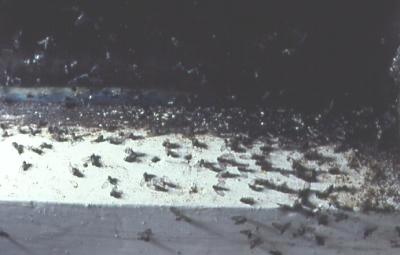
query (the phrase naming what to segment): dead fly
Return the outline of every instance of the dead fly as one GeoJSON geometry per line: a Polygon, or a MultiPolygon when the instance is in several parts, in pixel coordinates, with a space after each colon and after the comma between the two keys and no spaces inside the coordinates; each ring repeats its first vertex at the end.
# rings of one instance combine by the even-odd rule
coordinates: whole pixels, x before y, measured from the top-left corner
{"type": "Polygon", "coordinates": [[[33,148],[32,146],[31,150],[39,155],[41,155],[45,152],[41,149],[39,148],[33,148]]]}
{"type": "Polygon", "coordinates": [[[160,161],[161,159],[159,157],[155,156],[150,160],[154,163],[156,163],[160,161]]]}
{"type": "Polygon", "coordinates": [[[115,188],[114,187],[110,193],[110,197],[111,196],[118,199],[122,198],[123,192],[118,190],[115,188]]]}
{"type": "Polygon", "coordinates": [[[167,156],[174,158],[179,158],[180,156],[180,154],[171,150],[168,149],[167,152],[167,156]]]}
{"type": "Polygon", "coordinates": [[[147,182],[148,182],[157,177],[155,176],[157,175],[151,174],[149,174],[145,172],[143,175],[143,177],[146,183],[147,182]]]}
{"type": "Polygon", "coordinates": [[[222,164],[229,165],[235,167],[247,167],[250,165],[246,164],[237,162],[234,158],[229,158],[221,156],[217,158],[217,161],[222,164]]]}
{"type": "Polygon", "coordinates": [[[228,172],[223,172],[219,174],[219,177],[224,178],[236,178],[241,176],[238,174],[236,174],[228,172]]]}
{"type": "Polygon", "coordinates": [[[72,174],[77,177],[79,178],[83,178],[85,176],[78,168],[72,167],[72,174]]]}
{"type": "Polygon", "coordinates": [[[341,174],[341,172],[340,168],[336,167],[332,167],[330,168],[329,168],[328,172],[330,173],[328,174],[337,175],[341,174]]]}
{"type": "Polygon", "coordinates": [[[317,245],[321,246],[325,245],[325,237],[324,237],[320,235],[315,235],[315,240],[317,244],[317,245]]]}
{"type": "Polygon", "coordinates": [[[262,179],[258,178],[254,180],[254,184],[258,186],[264,186],[265,188],[275,190],[279,192],[290,194],[295,194],[298,192],[288,187],[286,183],[280,184],[275,184],[265,179],[262,179]]]}
{"type": "MultiPolygon", "coordinates": [[[[339,222],[345,220],[346,220],[350,217],[346,214],[341,212],[336,213],[334,214],[335,220],[335,222],[339,222]]],[[[399,237],[400,235],[400,228],[399,230],[399,237]]]]}
{"type": "Polygon", "coordinates": [[[194,185],[190,187],[189,193],[192,194],[198,193],[198,189],[196,185],[194,185]]]}
{"type": "Polygon", "coordinates": [[[12,145],[18,152],[20,154],[22,154],[24,151],[24,146],[15,142],[13,142],[12,145]]]}
{"type": "Polygon", "coordinates": [[[188,161],[190,161],[192,158],[192,154],[188,154],[184,156],[184,159],[188,161]]]}
{"type": "Polygon", "coordinates": [[[329,222],[329,218],[328,215],[324,214],[319,214],[317,220],[318,220],[318,224],[321,225],[327,226],[329,222]]]}
{"type": "Polygon", "coordinates": [[[293,238],[301,237],[302,236],[306,233],[307,229],[305,225],[302,224],[299,228],[292,233],[293,238]]]}
{"type": "Polygon", "coordinates": [[[400,226],[396,226],[395,229],[396,232],[399,237],[400,237],[400,226]]]}
{"type": "Polygon", "coordinates": [[[30,134],[30,129],[29,128],[25,126],[26,127],[20,127],[18,128],[18,132],[21,134],[30,134]]]}
{"type": "Polygon", "coordinates": [[[130,133],[127,138],[133,140],[140,140],[146,138],[144,136],[140,135],[135,135],[132,133],[130,133]]]}
{"type": "Polygon", "coordinates": [[[166,147],[165,148],[170,150],[171,149],[177,149],[181,147],[179,144],[175,143],[171,143],[169,139],[166,139],[162,144],[162,146],[166,147]]]}
{"type": "Polygon", "coordinates": [[[304,154],[304,158],[307,160],[313,161],[317,161],[319,165],[320,165],[334,161],[334,158],[326,156],[322,154],[315,150],[309,150],[304,154]]]}
{"type": "Polygon", "coordinates": [[[71,136],[73,140],[73,141],[77,141],[77,142],[85,140],[83,138],[83,135],[78,135],[74,132],[72,132],[71,136]]]}
{"type": "Polygon", "coordinates": [[[128,149],[127,148],[126,153],[128,153],[128,156],[127,156],[123,159],[127,162],[132,163],[137,162],[141,162],[140,158],[144,157],[147,154],[136,152],[135,153],[132,149],[128,149]]]}
{"type": "Polygon", "coordinates": [[[368,227],[364,230],[363,237],[365,239],[378,229],[378,227],[376,226],[371,226],[373,227],[368,227]]]}
{"type": "Polygon", "coordinates": [[[0,230],[0,238],[10,239],[10,237],[9,233],[6,232],[2,230],[0,230]]]}
{"type": "Polygon", "coordinates": [[[295,204],[291,205],[278,204],[281,211],[288,212],[296,212],[303,215],[307,217],[311,217],[314,216],[314,212],[311,210],[302,206],[302,204],[298,203],[293,203],[295,204]]]}
{"type": "Polygon", "coordinates": [[[317,174],[315,169],[308,168],[301,163],[300,161],[296,160],[294,160],[292,164],[295,174],[295,176],[305,181],[310,182],[316,182],[317,180],[317,174]]]}
{"type": "Polygon", "coordinates": [[[178,221],[182,220],[186,222],[191,223],[192,221],[192,219],[191,219],[176,208],[174,207],[170,207],[170,211],[176,216],[176,220],[178,221]]]}
{"type": "Polygon", "coordinates": [[[246,167],[240,167],[236,168],[239,169],[237,170],[243,173],[255,173],[255,170],[251,169],[249,169],[246,167]]]}
{"type": "Polygon", "coordinates": [[[285,233],[287,229],[289,229],[291,225],[291,222],[290,222],[283,224],[278,223],[274,222],[273,221],[272,226],[275,228],[279,231],[281,235],[285,233]]]}
{"type": "Polygon", "coordinates": [[[96,139],[91,142],[98,143],[100,143],[105,141],[107,140],[105,140],[103,135],[99,135],[96,139]]]}
{"type": "Polygon", "coordinates": [[[249,183],[248,185],[251,190],[258,192],[260,192],[264,190],[264,188],[259,186],[260,185],[257,185],[253,183],[249,183]]]}
{"type": "Polygon", "coordinates": [[[153,235],[152,230],[149,228],[145,230],[146,231],[140,232],[138,234],[138,238],[136,239],[147,242],[151,241],[151,239],[153,235]]]}
{"type": "Polygon", "coordinates": [[[108,140],[110,144],[117,145],[123,144],[124,140],[124,138],[116,137],[110,137],[106,140],[108,140]]]}
{"type": "Polygon", "coordinates": [[[240,233],[246,236],[249,241],[250,245],[250,249],[253,249],[258,246],[262,244],[263,242],[261,238],[253,233],[252,231],[247,229],[248,230],[241,230],[240,233]]]}
{"type": "Polygon", "coordinates": [[[254,198],[248,197],[243,197],[240,199],[240,203],[241,202],[248,205],[255,205],[256,201],[255,202],[254,198]]]}
{"type": "Polygon", "coordinates": [[[232,216],[231,218],[234,222],[235,225],[239,225],[243,224],[247,222],[247,218],[243,216],[232,216]]]}
{"type": "Polygon", "coordinates": [[[278,250],[271,250],[268,252],[272,255],[282,255],[282,252],[278,250]]]}
{"type": "Polygon", "coordinates": [[[169,191],[169,188],[175,188],[173,189],[179,188],[178,185],[175,184],[171,182],[167,181],[163,178],[156,178],[154,179],[153,180],[153,186],[156,191],[167,192],[169,191]]]}
{"type": "Polygon", "coordinates": [[[246,148],[242,145],[239,139],[240,138],[232,138],[229,140],[224,141],[226,142],[227,146],[229,146],[231,150],[238,153],[242,153],[246,152],[246,148]]]}
{"type": "Polygon", "coordinates": [[[213,185],[212,187],[217,194],[221,195],[224,194],[220,192],[229,191],[229,189],[225,187],[222,187],[218,185],[213,185]]]}
{"type": "Polygon", "coordinates": [[[22,167],[23,171],[26,171],[30,169],[33,165],[30,163],[25,162],[27,161],[23,161],[22,167]]]}
{"type": "Polygon", "coordinates": [[[164,185],[161,184],[163,183],[154,183],[153,186],[156,191],[164,192],[168,192],[168,188],[164,185]]]}
{"type": "Polygon", "coordinates": [[[117,185],[119,182],[120,181],[116,178],[114,178],[110,176],[108,176],[108,179],[107,179],[109,183],[113,185],[117,185]]]}
{"type": "Polygon", "coordinates": [[[208,149],[208,145],[205,143],[201,142],[196,138],[194,138],[190,141],[192,141],[192,145],[195,147],[203,149],[208,149]]]}
{"type": "Polygon", "coordinates": [[[223,171],[223,169],[219,168],[216,166],[215,167],[215,163],[209,162],[202,159],[202,160],[199,161],[200,168],[201,167],[202,167],[206,168],[210,170],[218,173],[223,171]]]}
{"type": "Polygon", "coordinates": [[[93,153],[90,157],[90,161],[93,166],[99,167],[103,167],[103,165],[101,161],[101,156],[94,154],[93,153]]]}
{"type": "Polygon", "coordinates": [[[41,149],[52,149],[53,147],[53,145],[48,143],[42,143],[40,146],[41,149]]]}
{"type": "Polygon", "coordinates": [[[260,149],[264,154],[270,154],[274,149],[273,147],[268,145],[263,145],[265,146],[261,146],[260,149]]]}
{"type": "Polygon", "coordinates": [[[5,137],[10,137],[11,135],[7,132],[9,131],[4,131],[2,135],[2,137],[7,138],[5,137]]]}

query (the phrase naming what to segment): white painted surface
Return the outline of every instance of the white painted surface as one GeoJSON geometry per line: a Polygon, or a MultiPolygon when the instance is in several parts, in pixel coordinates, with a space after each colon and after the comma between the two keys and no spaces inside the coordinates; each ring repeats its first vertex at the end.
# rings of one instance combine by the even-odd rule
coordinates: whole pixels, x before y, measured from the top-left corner
{"type": "Polygon", "coordinates": [[[270,251],[279,251],[283,254],[399,254],[396,245],[400,240],[395,228],[400,216],[396,213],[376,214],[346,213],[349,219],[337,220],[336,209],[328,199],[319,199],[313,194],[309,199],[316,207],[313,211],[328,215],[328,223],[318,224],[319,216],[307,217],[299,213],[279,210],[279,205],[291,206],[300,200],[298,194],[289,194],[265,187],[261,192],[252,191],[248,185],[261,178],[277,185],[285,185],[297,192],[308,188],[316,192],[326,191],[330,185],[357,188],[357,192],[337,192],[333,194],[341,204],[358,209],[359,200],[364,194],[366,168],[350,169],[348,162],[353,152],[334,153],[332,147],[319,147],[319,152],[334,159],[330,162],[322,164],[312,161],[304,161],[303,154],[295,150],[282,150],[275,144],[275,149],[267,158],[273,166],[281,168],[282,173],[263,171],[252,158],[252,154],[260,154],[261,139],[243,153],[234,152],[225,144],[224,139],[209,134],[196,137],[207,144],[209,149],[194,148],[191,140],[181,135],[148,136],[145,130],[121,130],[112,133],[99,130],[76,129],[76,135],[82,135],[83,140],[73,141],[69,135],[67,142],[56,142],[45,129],[41,134],[21,134],[15,126],[6,131],[12,136],[0,138],[0,201],[0,229],[10,236],[0,237],[1,254],[187,254],[264,254],[270,251]],[[309,183],[293,175],[292,160],[302,160],[306,166],[316,168],[318,182],[309,183]],[[135,140],[127,139],[119,146],[108,142],[93,143],[101,133],[105,138],[118,136],[119,131],[143,135],[144,139],[135,140]],[[235,178],[225,178],[199,164],[201,160],[212,162],[226,172],[241,175],[235,178]],[[217,158],[222,156],[246,165],[255,173],[242,173],[236,167],[219,163],[217,158]],[[128,163],[124,160],[127,148],[147,155],[140,158],[141,162],[128,163]],[[177,187],[164,192],[154,190],[153,182],[161,180],[174,183],[177,187]],[[168,155],[162,143],[167,140],[182,147],[172,150],[180,155],[177,159],[168,155]],[[154,232],[149,243],[137,239],[138,233],[149,228],[154,232]],[[52,143],[53,149],[43,149],[44,153],[40,156],[31,150],[40,146],[43,142],[52,143]],[[175,215],[169,210],[172,205],[190,219],[177,221],[175,215]],[[89,162],[92,154],[100,155],[103,167],[95,167],[89,162]],[[235,225],[231,216],[245,216],[248,220],[243,224],[235,225]],[[242,197],[252,197],[257,203],[252,206],[239,202],[242,197]],[[328,174],[328,168],[337,166],[343,172],[339,175],[328,174]],[[85,176],[80,178],[72,174],[72,167],[78,168],[85,176]],[[13,141],[24,146],[24,152],[20,154],[13,146],[13,141]],[[158,177],[146,183],[143,177],[144,172],[158,177]],[[123,192],[120,199],[110,196],[113,189],[123,192]],[[33,166],[25,172],[22,168],[22,161],[30,162],[33,166]],[[216,192],[212,185],[218,185],[229,189],[229,191],[216,192]],[[119,179],[117,186],[109,183],[108,176],[119,179]],[[248,239],[240,230],[251,230],[253,235],[248,239]],[[317,245],[316,236],[322,236],[326,243],[317,245]],[[157,164],[150,161],[155,155],[161,159],[157,164]],[[288,227],[282,233],[279,227],[288,223],[288,227]],[[250,241],[260,242],[250,250],[250,241]],[[193,155],[190,162],[183,157],[189,154],[193,155]],[[195,185],[198,193],[190,192],[195,185]],[[305,233],[296,236],[302,228],[305,233]]]}

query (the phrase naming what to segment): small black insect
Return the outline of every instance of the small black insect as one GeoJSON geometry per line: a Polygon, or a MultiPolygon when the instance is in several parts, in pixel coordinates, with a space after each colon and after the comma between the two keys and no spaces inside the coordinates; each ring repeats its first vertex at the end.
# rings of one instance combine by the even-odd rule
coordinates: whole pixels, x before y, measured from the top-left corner
{"type": "Polygon", "coordinates": [[[150,181],[157,176],[153,174],[149,174],[145,172],[143,175],[143,177],[145,181],[145,182],[149,182],[150,181]]]}
{"type": "Polygon", "coordinates": [[[174,207],[170,207],[170,211],[176,216],[176,220],[178,221],[182,220],[186,222],[191,223],[192,221],[192,219],[190,218],[182,212],[178,210],[178,209],[174,207]]]}
{"type": "Polygon", "coordinates": [[[108,179],[106,180],[108,180],[110,184],[115,185],[117,185],[119,182],[120,181],[116,178],[114,178],[110,176],[108,176],[108,179]]]}
{"type": "Polygon", "coordinates": [[[206,168],[210,170],[218,173],[223,171],[223,169],[219,168],[216,166],[215,167],[215,163],[209,162],[202,159],[201,161],[200,159],[199,165],[202,167],[206,168]]]}
{"type": "Polygon", "coordinates": [[[90,157],[91,164],[94,166],[99,167],[103,167],[103,165],[101,161],[101,156],[94,154],[93,153],[90,157]]]}
{"type": "Polygon", "coordinates": [[[127,162],[132,163],[137,162],[141,162],[140,158],[144,157],[147,154],[136,152],[135,153],[132,149],[128,149],[125,151],[129,154],[123,159],[127,162]]]}
{"type": "Polygon", "coordinates": [[[208,149],[208,145],[206,143],[200,142],[197,138],[193,138],[192,141],[192,145],[195,147],[203,149],[208,149]]]}
{"type": "Polygon", "coordinates": [[[259,186],[255,184],[250,184],[252,183],[248,184],[249,188],[254,191],[259,192],[260,192],[264,190],[264,188],[259,186]]]}
{"type": "Polygon", "coordinates": [[[333,167],[329,169],[328,172],[333,175],[338,175],[342,172],[341,171],[338,167],[333,167]]]}
{"type": "Polygon", "coordinates": [[[74,142],[75,141],[83,141],[84,139],[83,140],[83,135],[78,135],[74,132],[72,132],[71,136],[74,142]]]}
{"type": "Polygon", "coordinates": [[[282,255],[282,252],[278,250],[271,250],[268,252],[272,255],[282,255]]]}
{"type": "Polygon", "coordinates": [[[144,139],[144,136],[140,135],[135,135],[132,133],[131,132],[128,136],[129,139],[134,140],[139,140],[144,139]]]}
{"type": "Polygon", "coordinates": [[[263,145],[265,146],[261,146],[260,149],[264,154],[268,154],[272,152],[274,149],[273,147],[268,145],[263,145]]]}
{"type": "Polygon", "coordinates": [[[29,134],[30,133],[30,129],[26,127],[19,127],[18,130],[20,134],[29,134]]]}
{"type": "Polygon", "coordinates": [[[236,178],[241,176],[238,174],[236,174],[228,172],[222,172],[220,175],[221,178],[236,178]]]}
{"type": "Polygon", "coordinates": [[[252,169],[248,169],[247,167],[238,167],[238,169],[237,167],[238,171],[245,173],[253,173],[256,171],[252,169]]]}
{"type": "Polygon", "coordinates": [[[312,182],[316,182],[317,180],[317,174],[315,169],[308,168],[301,163],[300,161],[296,160],[294,160],[292,164],[292,166],[295,172],[295,175],[299,178],[305,180],[303,181],[312,182]]]}
{"type": "Polygon", "coordinates": [[[317,244],[317,245],[321,246],[325,245],[325,237],[324,237],[320,235],[315,235],[315,240],[317,244]]]}
{"type": "Polygon", "coordinates": [[[396,232],[399,237],[400,237],[400,226],[396,226],[395,229],[396,232]]]}
{"type": "Polygon", "coordinates": [[[24,146],[15,142],[12,143],[12,144],[14,148],[18,151],[19,154],[22,154],[24,151],[24,146]]]}
{"type": "Polygon", "coordinates": [[[171,143],[169,139],[165,140],[162,144],[166,149],[177,149],[181,147],[179,144],[175,143],[171,143]]]}
{"type": "Polygon", "coordinates": [[[217,161],[222,164],[229,165],[236,167],[247,167],[250,165],[246,164],[240,163],[233,159],[223,157],[219,157],[218,156],[217,161]]]}
{"type": "Polygon", "coordinates": [[[94,141],[93,139],[93,142],[98,143],[100,143],[105,141],[107,140],[105,140],[103,135],[99,135],[94,141]]]}
{"type": "Polygon", "coordinates": [[[245,203],[243,204],[253,205],[257,202],[253,199],[255,198],[247,197],[242,197],[240,200],[240,202],[245,203]]]}
{"type": "Polygon", "coordinates": [[[119,191],[115,188],[114,187],[110,193],[110,197],[111,196],[118,199],[122,198],[123,192],[121,191],[119,191]]]}
{"type": "Polygon", "coordinates": [[[329,222],[329,218],[328,215],[324,214],[320,214],[319,216],[318,214],[318,224],[321,225],[327,226],[329,222]]]}
{"type": "Polygon", "coordinates": [[[78,168],[72,167],[72,174],[77,177],[81,178],[85,176],[78,168]]]}
{"type": "Polygon", "coordinates": [[[229,191],[229,189],[227,188],[216,185],[213,185],[212,187],[216,192],[221,191],[229,191]]]}
{"type": "Polygon", "coordinates": [[[41,149],[52,149],[53,147],[53,145],[48,143],[42,143],[40,146],[41,149]]]}
{"type": "Polygon", "coordinates": [[[252,238],[254,236],[253,232],[249,229],[244,229],[246,230],[240,230],[239,233],[246,236],[248,239],[252,238]]]}
{"type": "Polygon", "coordinates": [[[109,137],[108,140],[110,144],[117,145],[123,144],[124,140],[123,138],[117,137],[109,137]]]}
{"type": "Polygon", "coordinates": [[[155,156],[150,160],[154,163],[156,163],[160,161],[161,159],[159,157],[155,156]]]}
{"type": "Polygon", "coordinates": [[[6,232],[2,230],[0,230],[0,238],[4,238],[9,239],[10,237],[9,233],[6,232]]]}
{"type": "Polygon", "coordinates": [[[179,158],[180,156],[181,155],[176,152],[171,150],[167,150],[167,156],[169,156],[173,158],[179,158]]]}
{"type": "Polygon", "coordinates": [[[11,135],[6,131],[4,131],[2,135],[2,137],[6,138],[4,137],[10,137],[11,135]]]}
{"type": "Polygon", "coordinates": [[[23,161],[22,168],[25,172],[26,171],[30,169],[33,165],[30,163],[25,162],[27,161],[23,161]]]}
{"type": "Polygon", "coordinates": [[[192,158],[192,154],[188,154],[184,156],[184,159],[188,161],[190,161],[192,158]]]}
{"type": "Polygon", "coordinates": [[[284,234],[286,230],[290,228],[291,224],[291,222],[285,223],[286,224],[282,224],[275,222],[274,223],[273,221],[272,226],[275,228],[281,233],[279,234],[284,234]]]}
{"type": "Polygon", "coordinates": [[[250,249],[253,249],[258,246],[262,244],[263,242],[261,238],[259,237],[254,237],[256,238],[252,238],[250,241],[250,249]]]}
{"type": "Polygon", "coordinates": [[[189,193],[192,194],[198,193],[198,189],[197,185],[194,185],[190,187],[189,193]]]}
{"type": "Polygon", "coordinates": [[[235,225],[239,225],[243,224],[247,222],[247,218],[243,216],[232,216],[231,218],[234,222],[235,225]]]}
{"type": "Polygon", "coordinates": [[[138,238],[136,239],[147,242],[151,241],[151,239],[153,235],[153,233],[151,229],[149,228],[145,230],[146,231],[140,232],[138,234],[138,238]]]}
{"type": "Polygon", "coordinates": [[[365,239],[378,229],[378,227],[376,226],[370,226],[372,227],[368,227],[364,230],[363,237],[365,239]]]}
{"type": "MultiPolygon", "coordinates": [[[[350,217],[346,214],[341,212],[336,213],[334,214],[335,220],[335,222],[339,222],[345,220],[346,220],[350,217]]],[[[400,233],[399,231],[399,235],[400,237],[400,233]]]]}
{"type": "Polygon", "coordinates": [[[168,192],[168,188],[166,186],[161,183],[154,183],[153,185],[155,190],[157,191],[164,192],[168,192]]]}
{"type": "Polygon", "coordinates": [[[42,149],[38,148],[31,148],[31,150],[39,155],[42,155],[44,152],[42,149]]]}

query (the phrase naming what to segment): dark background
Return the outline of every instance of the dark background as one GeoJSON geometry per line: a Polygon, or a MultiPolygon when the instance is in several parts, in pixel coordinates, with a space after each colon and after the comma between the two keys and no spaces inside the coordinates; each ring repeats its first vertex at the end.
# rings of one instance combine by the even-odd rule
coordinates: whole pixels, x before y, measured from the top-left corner
{"type": "Polygon", "coordinates": [[[334,105],[336,109],[351,109],[361,106],[371,106],[380,111],[393,105],[397,90],[389,74],[389,70],[399,39],[398,35],[400,15],[394,0],[384,1],[281,1],[256,0],[252,1],[217,0],[211,1],[157,0],[135,1],[108,0],[64,1],[58,0],[0,0],[0,85],[47,86],[126,86],[134,88],[156,88],[178,90],[215,96],[236,94],[237,101],[244,105],[261,104],[283,105],[308,110],[334,105]]]}

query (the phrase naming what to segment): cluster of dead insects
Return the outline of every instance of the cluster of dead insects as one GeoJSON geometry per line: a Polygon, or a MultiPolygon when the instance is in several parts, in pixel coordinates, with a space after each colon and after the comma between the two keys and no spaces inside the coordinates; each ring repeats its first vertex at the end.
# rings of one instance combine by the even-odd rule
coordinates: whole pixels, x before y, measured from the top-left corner
{"type": "Polygon", "coordinates": [[[156,191],[167,192],[171,189],[178,189],[179,187],[178,185],[166,179],[166,177],[159,177],[153,174],[148,174],[146,171],[143,175],[144,182],[148,185],[147,186],[155,190],[156,191]]]}

